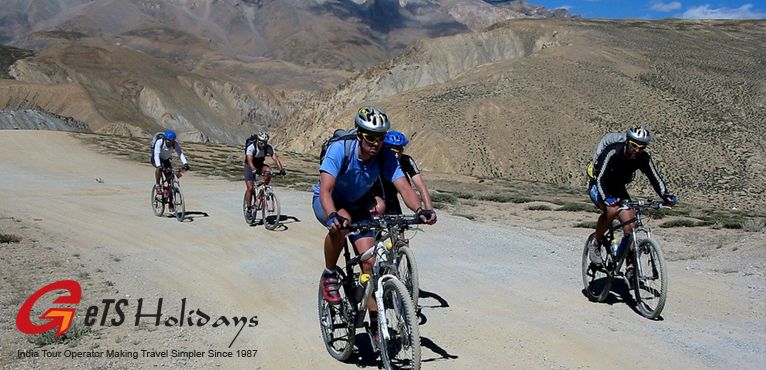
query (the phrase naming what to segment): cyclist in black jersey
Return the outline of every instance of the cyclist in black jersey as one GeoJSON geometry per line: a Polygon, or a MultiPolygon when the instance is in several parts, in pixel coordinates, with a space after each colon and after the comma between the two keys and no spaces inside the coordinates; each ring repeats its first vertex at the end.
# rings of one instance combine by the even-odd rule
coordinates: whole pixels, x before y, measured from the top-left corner
{"type": "MultiPolygon", "coordinates": [[[[405,147],[409,142],[405,134],[395,130],[388,132],[384,140],[385,147],[393,152],[396,156],[399,162],[401,168],[410,184],[414,186],[420,194],[423,204],[423,211],[434,215],[429,224],[436,223],[436,214],[433,207],[430,195],[421,173],[414,159],[410,156],[403,153],[405,147]]],[[[397,196],[398,192],[392,183],[387,181],[378,181],[371,190],[373,194],[382,198],[385,200],[385,214],[402,214],[402,210],[397,196]]]]}
{"type": "MultiPolygon", "coordinates": [[[[635,217],[635,210],[620,210],[619,201],[631,199],[626,189],[626,185],[632,181],[635,171],[639,170],[646,175],[655,191],[669,206],[677,203],[677,197],[669,192],[664,181],[660,176],[649,154],[645,149],[651,140],[649,132],[643,127],[638,126],[627,130],[625,142],[618,142],[608,145],[599,156],[594,173],[595,178],[591,179],[589,185],[589,195],[594,204],[601,209],[602,213],[598,219],[594,241],[603,245],[610,241],[600,240],[615,217],[619,217],[620,222],[625,222],[635,217]]],[[[597,243],[589,246],[589,257],[594,264],[602,264],[602,259],[597,243]]],[[[631,234],[633,224],[628,224],[623,229],[626,236],[631,234]]]]}

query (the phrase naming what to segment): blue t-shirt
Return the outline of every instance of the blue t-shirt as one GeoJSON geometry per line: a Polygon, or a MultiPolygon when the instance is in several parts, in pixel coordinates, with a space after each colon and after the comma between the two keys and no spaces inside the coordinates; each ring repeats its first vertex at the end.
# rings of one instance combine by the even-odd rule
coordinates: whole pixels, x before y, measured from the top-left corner
{"type": "MultiPolygon", "coordinates": [[[[320,172],[326,172],[335,177],[336,181],[332,196],[335,201],[339,201],[345,204],[352,204],[364,196],[374,184],[380,175],[380,160],[374,157],[364,163],[357,157],[359,142],[355,141],[349,143],[343,140],[339,140],[330,145],[320,167],[320,172]],[[343,173],[339,173],[344,159],[344,153],[347,149],[347,170],[343,173]]],[[[383,166],[383,178],[392,182],[404,176],[397,159],[392,151],[382,149],[377,155],[384,155],[383,166]]],[[[321,179],[313,188],[313,194],[319,196],[321,179]]]]}

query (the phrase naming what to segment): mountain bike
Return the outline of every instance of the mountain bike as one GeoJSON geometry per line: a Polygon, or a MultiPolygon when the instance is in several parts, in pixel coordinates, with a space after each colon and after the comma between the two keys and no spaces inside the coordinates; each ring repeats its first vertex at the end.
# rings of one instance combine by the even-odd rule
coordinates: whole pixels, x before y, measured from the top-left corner
{"type": "Polygon", "coordinates": [[[392,264],[396,267],[397,275],[409,292],[416,309],[418,308],[419,288],[419,279],[417,265],[413,254],[409,247],[409,240],[405,238],[403,232],[409,229],[411,224],[419,224],[421,221],[413,222],[419,218],[415,215],[411,216],[389,215],[385,215],[381,221],[383,227],[381,232],[377,236],[376,241],[385,241],[387,249],[392,249],[391,258],[392,264]]]}
{"type": "MultiPolygon", "coordinates": [[[[387,369],[399,368],[419,369],[421,360],[420,338],[415,308],[408,290],[396,275],[397,267],[392,263],[395,259],[394,248],[379,240],[374,246],[362,254],[354,257],[350,256],[348,242],[344,246],[345,268],[336,268],[339,280],[339,294],[342,300],[336,304],[325,302],[320,284],[318,298],[318,310],[321,332],[327,350],[333,358],[343,361],[347,360],[351,355],[355,341],[357,328],[365,328],[372,339],[370,323],[365,321],[369,301],[374,295],[378,308],[378,340],[371,339],[374,349],[380,352],[383,365],[387,369]],[[371,274],[362,273],[361,264],[375,255],[375,260],[371,274]]],[[[353,231],[363,231],[367,230],[380,231],[387,230],[394,218],[399,218],[395,222],[409,225],[421,222],[418,218],[395,215],[391,215],[351,224],[349,228],[353,231]]]]}
{"type": "Polygon", "coordinates": [[[282,174],[265,171],[262,175],[262,182],[256,186],[252,193],[252,208],[250,213],[247,209],[247,192],[243,198],[243,212],[246,223],[252,226],[262,222],[267,230],[275,230],[280,223],[281,211],[279,202],[270,183],[271,177],[278,176],[282,174]]]}
{"type": "Polygon", "coordinates": [[[185,216],[185,204],[178,179],[183,176],[183,171],[180,169],[175,172],[170,168],[163,168],[162,172],[161,187],[162,191],[158,195],[156,186],[152,186],[151,195],[151,203],[155,216],[161,217],[164,213],[166,203],[167,203],[169,212],[174,214],[179,223],[183,221],[185,216]]]}
{"type": "Polygon", "coordinates": [[[639,313],[646,318],[655,319],[662,313],[667,296],[667,270],[662,250],[657,242],[651,238],[651,230],[643,225],[641,216],[642,210],[650,208],[657,209],[670,207],[665,206],[663,201],[644,200],[624,201],[620,203],[620,210],[631,209],[636,210],[636,216],[632,219],[609,228],[602,239],[607,245],[598,245],[603,261],[601,265],[593,264],[589,259],[588,247],[595,237],[595,232],[588,237],[582,256],[582,276],[586,294],[591,301],[603,302],[609,294],[613,278],[620,277],[633,290],[639,313]],[[616,254],[612,252],[608,244],[614,237],[614,232],[631,223],[635,223],[633,230],[625,247],[616,254]],[[634,273],[630,280],[622,269],[624,263],[630,255],[634,258],[634,273]]]}

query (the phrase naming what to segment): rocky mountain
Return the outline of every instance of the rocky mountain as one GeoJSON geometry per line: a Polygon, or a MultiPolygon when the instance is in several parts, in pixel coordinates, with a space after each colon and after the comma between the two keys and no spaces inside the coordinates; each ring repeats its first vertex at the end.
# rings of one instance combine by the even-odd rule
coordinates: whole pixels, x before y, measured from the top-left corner
{"type": "Polygon", "coordinates": [[[198,66],[210,51],[230,58],[265,58],[324,68],[353,70],[374,64],[398,54],[415,40],[479,30],[503,19],[530,17],[567,16],[563,9],[552,12],[524,1],[514,1],[495,4],[479,0],[235,0],[5,0],[0,15],[0,43],[29,47],[45,45],[52,32],[65,32],[71,37],[97,36],[106,43],[116,42],[191,67],[198,66]]]}
{"type": "Polygon", "coordinates": [[[479,0],[355,0],[230,0],[5,0],[0,12],[0,42],[34,50],[37,55],[6,66],[8,79],[0,81],[0,108],[8,110],[35,109],[66,116],[85,123],[94,131],[130,135],[146,135],[163,127],[171,127],[201,140],[237,142],[253,131],[275,127],[315,92],[332,88],[357,72],[398,54],[416,40],[465,33],[499,19],[558,15],[522,1],[495,5],[479,0]]]}
{"type": "MultiPolygon", "coordinates": [[[[442,0],[239,0],[225,1],[203,0],[6,0],[0,10],[0,38],[18,49],[0,49],[0,65],[8,78],[0,79],[0,109],[4,109],[1,125],[35,125],[38,119],[62,120],[48,127],[69,126],[97,132],[141,136],[168,126],[182,132],[187,139],[238,142],[253,130],[272,129],[281,148],[316,154],[318,145],[334,128],[351,126],[354,112],[362,104],[375,104],[388,110],[395,126],[414,138],[409,149],[425,169],[468,175],[529,180],[572,186],[584,186],[583,167],[600,136],[606,131],[620,131],[638,122],[647,125],[657,139],[650,149],[665,177],[685,200],[744,209],[766,204],[766,155],[760,138],[766,119],[766,26],[763,21],[586,21],[520,1],[442,0]]],[[[638,175],[637,186],[645,185],[638,175]]]]}
{"type": "MultiPolygon", "coordinates": [[[[456,35],[416,44],[401,56],[357,76],[334,91],[327,92],[289,120],[294,124],[281,126],[279,140],[287,142],[291,150],[317,152],[317,144],[335,128],[352,126],[354,112],[362,104],[374,104],[387,110],[395,126],[415,139],[408,149],[425,169],[471,175],[540,181],[568,186],[585,186],[583,168],[602,133],[623,130],[637,123],[646,124],[657,140],[649,147],[660,169],[674,189],[686,199],[728,207],[753,208],[753,204],[766,205],[766,154],[760,136],[766,117],[766,21],[651,21],[517,20],[500,24],[480,33],[456,35]]],[[[646,189],[642,175],[638,177],[638,188],[646,189]]]]}

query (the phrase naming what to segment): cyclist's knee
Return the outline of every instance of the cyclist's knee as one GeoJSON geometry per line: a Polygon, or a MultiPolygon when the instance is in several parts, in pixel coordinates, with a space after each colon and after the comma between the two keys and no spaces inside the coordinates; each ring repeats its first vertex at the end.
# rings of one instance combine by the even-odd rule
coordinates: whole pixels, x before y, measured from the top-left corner
{"type": "Polygon", "coordinates": [[[362,263],[362,268],[363,272],[368,273],[372,271],[372,268],[375,262],[375,257],[373,257],[367,260],[362,263]]]}
{"type": "Polygon", "coordinates": [[[328,233],[328,237],[331,241],[332,245],[336,247],[342,246],[344,242],[345,235],[345,231],[343,230],[330,230],[328,233]]]}

